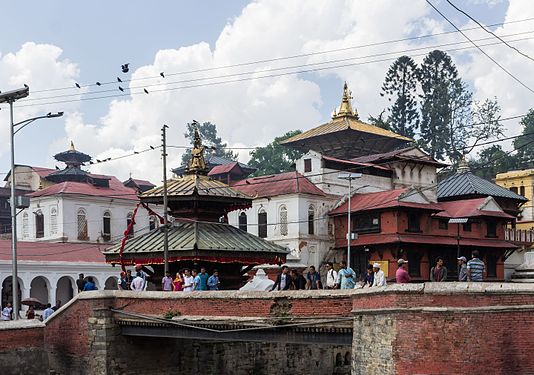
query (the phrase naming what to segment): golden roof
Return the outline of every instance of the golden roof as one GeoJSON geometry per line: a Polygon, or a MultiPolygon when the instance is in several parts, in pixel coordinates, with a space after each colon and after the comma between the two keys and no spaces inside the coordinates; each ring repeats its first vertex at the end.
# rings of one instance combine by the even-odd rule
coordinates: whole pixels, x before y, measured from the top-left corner
{"type": "Polygon", "coordinates": [[[359,118],[357,111],[353,109],[351,102],[352,96],[352,92],[349,91],[346,81],[344,84],[342,100],[341,102],[339,111],[336,114],[335,109],[332,118],[334,119],[349,116],[355,117],[356,119],[360,119],[359,118]]]}

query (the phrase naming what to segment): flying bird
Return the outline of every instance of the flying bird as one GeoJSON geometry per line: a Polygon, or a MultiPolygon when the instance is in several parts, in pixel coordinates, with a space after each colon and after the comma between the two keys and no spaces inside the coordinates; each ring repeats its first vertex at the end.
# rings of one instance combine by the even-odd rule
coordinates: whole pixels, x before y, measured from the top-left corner
{"type": "Polygon", "coordinates": [[[160,76],[163,78],[165,78],[164,72],[160,72],[160,76]]]}
{"type": "Polygon", "coordinates": [[[122,92],[124,92],[124,89],[120,86],[118,86],[118,89],[122,92]]]}
{"type": "Polygon", "coordinates": [[[97,86],[101,86],[101,83],[97,81],[96,84],[97,86]]]}
{"type": "Polygon", "coordinates": [[[147,94],[149,94],[148,90],[145,88],[144,87],[144,92],[147,94]]]}
{"type": "Polygon", "coordinates": [[[77,88],[81,88],[81,86],[77,83],[75,83],[75,85],[77,88]]]}
{"type": "Polygon", "coordinates": [[[123,73],[128,73],[129,69],[129,63],[127,63],[122,65],[121,64],[121,69],[123,73]]]}
{"type": "Polygon", "coordinates": [[[117,77],[118,82],[124,82],[119,78],[121,77],[117,77]]]}

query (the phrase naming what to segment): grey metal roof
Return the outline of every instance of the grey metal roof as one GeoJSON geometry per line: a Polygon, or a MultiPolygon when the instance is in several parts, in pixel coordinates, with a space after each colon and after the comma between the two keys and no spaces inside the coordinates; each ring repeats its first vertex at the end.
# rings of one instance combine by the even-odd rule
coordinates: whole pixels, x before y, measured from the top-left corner
{"type": "MultiPolygon", "coordinates": [[[[285,256],[288,252],[285,248],[230,225],[222,223],[194,222],[181,222],[168,229],[168,237],[169,253],[174,253],[194,251],[205,251],[238,252],[242,254],[266,253],[277,254],[285,256]]],[[[162,256],[164,235],[162,227],[143,235],[128,240],[123,251],[123,256],[133,256],[137,255],[144,256],[150,254],[155,257],[162,256]]],[[[118,255],[120,250],[120,243],[105,250],[104,255],[118,255]]]]}
{"type": "Polygon", "coordinates": [[[462,173],[457,173],[438,183],[437,192],[438,200],[454,197],[479,196],[488,196],[511,199],[519,201],[528,201],[528,199],[481,177],[477,176],[470,172],[464,172],[462,173]]]}

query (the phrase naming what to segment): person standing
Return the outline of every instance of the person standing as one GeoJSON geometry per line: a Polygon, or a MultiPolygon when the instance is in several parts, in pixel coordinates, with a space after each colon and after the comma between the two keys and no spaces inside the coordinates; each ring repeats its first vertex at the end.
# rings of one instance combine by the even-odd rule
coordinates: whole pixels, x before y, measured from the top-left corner
{"type": "Polygon", "coordinates": [[[458,281],[467,281],[467,261],[466,257],[462,256],[458,258],[457,257],[458,261],[459,272],[458,277],[458,281]]]}
{"type": "Polygon", "coordinates": [[[84,286],[83,291],[90,291],[97,290],[97,288],[94,282],[94,281],[93,277],[89,276],[88,278],[87,276],[87,280],[84,286]]]}
{"type": "Polygon", "coordinates": [[[376,286],[380,287],[388,285],[387,284],[384,272],[382,271],[380,267],[381,267],[379,263],[375,262],[373,265],[374,276],[373,285],[371,286],[376,286]]]}
{"type": "Polygon", "coordinates": [[[435,282],[441,282],[446,281],[447,277],[447,270],[445,266],[443,264],[443,259],[441,256],[437,256],[435,263],[435,266],[431,268],[430,275],[430,281],[435,282]]]}
{"type": "Polygon", "coordinates": [[[398,268],[396,272],[396,283],[408,283],[412,280],[411,279],[407,270],[406,269],[406,264],[408,264],[408,261],[401,258],[401,259],[398,260],[398,268]]]}
{"type": "Polygon", "coordinates": [[[372,264],[368,264],[367,269],[367,273],[363,279],[363,283],[362,287],[369,287],[373,286],[374,280],[374,273],[373,266],[372,264]]]}
{"type": "Polygon", "coordinates": [[[291,284],[289,289],[294,290],[305,290],[306,288],[306,280],[303,275],[299,273],[296,269],[292,269],[290,272],[290,276],[291,284]]]}
{"type": "Polygon", "coordinates": [[[179,271],[178,273],[177,271],[175,279],[173,281],[173,290],[177,292],[179,291],[183,291],[183,286],[184,284],[183,279],[179,271]]]}
{"type": "Polygon", "coordinates": [[[118,289],[121,290],[128,290],[128,283],[126,273],[127,272],[121,271],[120,276],[118,280],[118,289]]]}
{"type": "Polygon", "coordinates": [[[483,261],[479,257],[479,251],[475,249],[472,253],[472,259],[467,262],[467,281],[479,282],[483,282],[483,275],[485,271],[485,265],[483,261]]]}
{"type": "Polygon", "coordinates": [[[282,268],[281,272],[277,277],[275,283],[272,288],[271,291],[276,290],[288,290],[290,287],[292,283],[291,277],[289,274],[289,267],[285,265],[282,268]]]}
{"type": "Polygon", "coordinates": [[[141,264],[137,264],[135,267],[136,273],[136,277],[140,277],[142,278],[144,282],[143,286],[143,290],[146,290],[147,284],[148,274],[144,271],[143,270],[143,265],[141,264]]]}
{"type": "Polygon", "coordinates": [[[79,277],[76,281],[77,287],[78,288],[78,292],[80,292],[84,290],[84,287],[86,283],[86,281],[82,272],[81,274],[80,272],[79,277]]]}
{"type": "Polygon", "coordinates": [[[43,320],[46,321],[54,312],[54,310],[52,308],[50,303],[49,302],[46,306],[46,308],[43,312],[43,320]]]}
{"type": "Polygon", "coordinates": [[[170,275],[171,275],[169,271],[167,271],[162,279],[162,290],[165,291],[173,291],[173,280],[170,275]]]}
{"type": "Polygon", "coordinates": [[[209,274],[206,272],[206,268],[205,267],[201,267],[200,272],[200,274],[198,274],[199,282],[198,289],[196,290],[207,291],[208,289],[208,285],[207,283],[209,278],[209,274]]]}
{"type": "Polygon", "coordinates": [[[336,287],[336,282],[338,275],[337,271],[334,270],[332,262],[327,262],[326,265],[327,272],[326,275],[326,283],[325,288],[328,289],[335,289],[336,287]]]}
{"type": "Polygon", "coordinates": [[[34,319],[35,317],[35,310],[33,305],[30,305],[26,313],[26,318],[29,319],[34,319]]]}
{"type": "Polygon", "coordinates": [[[210,291],[219,290],[220,281],[219,278],[218,270],[214,269],[213,273],[208,279],[207,284],[208,288],[210,291]]]}
{"type": "Polygon", "coordinates": [[[311,290],[323,289],[322,288],[322,287],[320,275],[316,270],[314,266],[313,265],[309,267],[309,272],[307,273],[306,280],[307,278],[306,285],[306,289],[311,290]]]}
{"type": "Polygon", "coordinates": [[[134,277],[132,276],[132,272],[131,270],[127,270],[126,273],[126,290],[131,290],[131,282],[133,281],[134,277]]]}
{"type": "Polygon", "coordinates": [[[183,291],[186,292],[190,292],[194,290],[194,278],[191,274],[190,270],[189,269],[185,269],[184,271],[183,286],[183,291]]]}
{"type": "Polygon", "coordinates": [[[61,300],[57,300],[56,303],[56,305],[51,308],[55,311],[56,311],[60,308],[62,303],[61,300]]]}
{"type": "Polygon", "coordinates": [[[194,281],[193,284],[193,291],[198,291],[200,287],[200,278],[198,275],[198,271],[195,269],[193,269],[192,272],[192,276],[194,281]]]}
{"type": "Polygon", "coordinates": [[[353,289],[355,285],[355,278],[356,276],[354,271],[349,267],[347,267],[347,263],[345,261],[341,261],[340,266],[341,264],[341,269],[339,270],[336,285],[341,289],[353,289]]]}
{"type": "Polygon", "coordinates": [[[8,321],[12,319],[12,313],[13,311],[12,304],[8,302],[5,308],[2,310],[1,315],[1,319],[4,321],[8,321]]]}
{"type": "Polygon", "coordinates": [[[143,291],[145,286],[145,281],[139,271],[138,273],[137,271],[136,276],[131,283],[130,288],[134,291],[143,291]]]}

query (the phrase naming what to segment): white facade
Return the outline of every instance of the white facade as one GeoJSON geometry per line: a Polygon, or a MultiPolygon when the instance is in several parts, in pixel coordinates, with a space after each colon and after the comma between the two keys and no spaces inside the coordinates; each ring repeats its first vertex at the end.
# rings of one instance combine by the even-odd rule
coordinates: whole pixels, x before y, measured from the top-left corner
{"type": "MultiPolygon", "coordinates": [[[[73,242],[115,242],[122,238],[128,222],[128,217],[132,215],[138,201],[105,197],[73,195],[55,195],[57,196],[34,197],[30,199],[30,207],[24,210],[18,215],[17,226],[17,239],[23,241],[50,241],[73,242]],[[43,215],[42,236],[38,233],[37,221],[41,220],[38,215],[43,215]],[[104,217],[109,221],[109,234],[104,231],[104,217]],[[84,228],[83,217],[85,217],[86,227],[86,236],[84,228]]],[[[140,206],[135,218],[134,235],[147,233],[150,227],[149,216],[146,210],[140,206]]]]}

